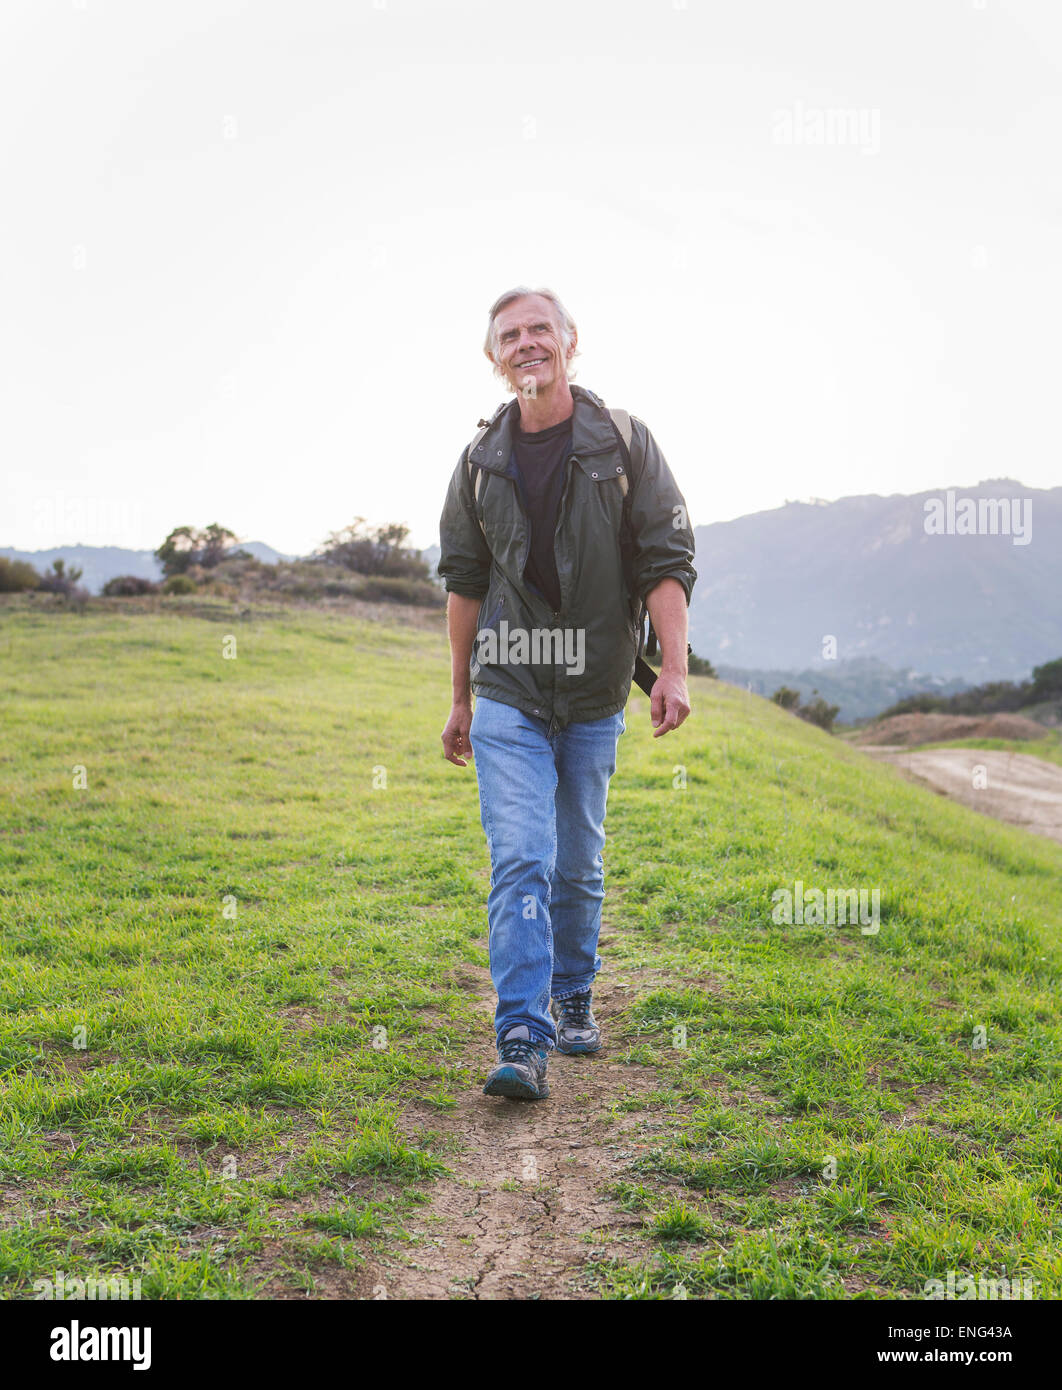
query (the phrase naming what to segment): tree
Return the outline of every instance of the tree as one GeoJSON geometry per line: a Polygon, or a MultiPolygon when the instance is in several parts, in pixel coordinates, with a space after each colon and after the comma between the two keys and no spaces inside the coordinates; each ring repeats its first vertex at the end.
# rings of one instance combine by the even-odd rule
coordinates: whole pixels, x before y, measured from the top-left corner
{"type": "Polygon", "coordinates": [[[1031,698],[1036,701],[1054,699],[1062,697],[1062,657],[1033,668],[1031,698]]]}
{"type": "Polygon", "coordinates": [[[226,556],[226,551],[236,543],[238,537],[231,531],[213,523],[200,534],[201,553],[197,561],[203,568],[212,568],[219,564],[226,556]]]}
{"type": "Polygon", "coordinates": [[[153,555],[161,562],[165,577],[184,573],[195,564],[207,569],[215,567],[226,557],[226,553],[237,540],[236,534],[214,522],[203,531],[186,525],[174,528],[153,555]]]}

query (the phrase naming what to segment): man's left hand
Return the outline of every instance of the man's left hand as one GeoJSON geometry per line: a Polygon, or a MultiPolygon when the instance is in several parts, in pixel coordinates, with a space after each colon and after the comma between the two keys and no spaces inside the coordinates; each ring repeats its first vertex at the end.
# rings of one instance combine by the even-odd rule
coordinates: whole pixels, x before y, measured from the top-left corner
{"type": "Polygon", "coordinates": [[[662,671],[652,688],[651,699],[651,719],[654,726],[654,739],[680,726],[690,713],[691,709],[685,676],[662,671]]]}

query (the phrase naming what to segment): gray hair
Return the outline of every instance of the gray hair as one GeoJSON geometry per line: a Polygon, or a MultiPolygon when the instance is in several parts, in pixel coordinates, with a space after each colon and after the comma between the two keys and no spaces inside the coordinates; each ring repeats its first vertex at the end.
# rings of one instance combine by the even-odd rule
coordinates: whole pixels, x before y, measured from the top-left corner
{"type": "MultiPolygon", "coordinates": [[[[495,376],[502,380],[508,381],[495,356],[497,348],[495,321],[499,312],[514,301],[529,296],[539,296],[549,301],[555,310],[559,325],[559,335],[564,353],[568,379],[573,381],[575,374],[567,355],[573,337],[577,331],[575,322],[555,292],[547,288],[532,289],[525,286],[519,286],[506,291],[497,298],[489,310],[488,327],[483,350],[493,366],[495,376]]],[[[577,346],[572,357],[581,355],[577,346]]],[[[510,385],[510,391],[515,389],[510,385]]]]}

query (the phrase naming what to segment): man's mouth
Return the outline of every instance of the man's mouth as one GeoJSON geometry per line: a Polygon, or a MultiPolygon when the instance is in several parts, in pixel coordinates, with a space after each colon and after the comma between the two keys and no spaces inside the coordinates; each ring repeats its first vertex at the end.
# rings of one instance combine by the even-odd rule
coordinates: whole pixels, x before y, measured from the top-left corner
{"type": "Polygon", "coordinates": [[[539,359],[531,359],[517,364],[517,368],[526,368],[544,364],[549,359],[543,358],[539,359]]]}

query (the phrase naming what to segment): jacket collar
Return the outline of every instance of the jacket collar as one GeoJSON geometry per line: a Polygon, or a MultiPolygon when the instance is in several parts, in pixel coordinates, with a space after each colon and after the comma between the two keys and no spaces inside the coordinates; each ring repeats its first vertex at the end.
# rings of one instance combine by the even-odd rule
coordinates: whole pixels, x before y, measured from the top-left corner
{"type": "MultiPolygon", "coordinates": [[[[574,401],[571,452],[580,459],[617,448],[617,436],[602,400],[590,390],[573,383],[570,388],[574,401]]],[[[469,461],[488,471],[506,474],[519,415],[519,401],[515,398],[498,406],[479,442],[470,450],[469,461]]]]}

